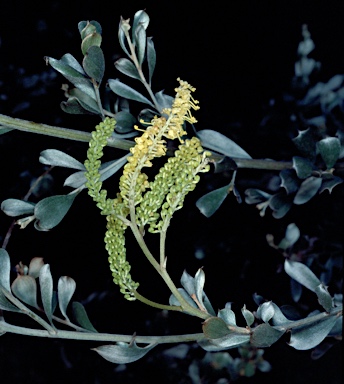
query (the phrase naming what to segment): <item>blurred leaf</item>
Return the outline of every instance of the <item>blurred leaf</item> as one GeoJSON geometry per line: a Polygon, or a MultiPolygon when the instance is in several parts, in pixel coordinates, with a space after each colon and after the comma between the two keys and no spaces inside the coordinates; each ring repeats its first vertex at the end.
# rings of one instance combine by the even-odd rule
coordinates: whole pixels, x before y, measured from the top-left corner
{"type": "Polygon", "coordinates": [[[299,132],[297,137],[293,139],[294,144],[301,153],[304,156],[311,160],[315,159],[316,151],[316,141],[313,136],[312,132],[309,127],[308,129],[303,131],[299,131],[299,132]]]}
{"type": "Polygon", "coordinates": [[[112,79],[109,79],[108,82],[110,89],[116,94],[127,99],[133,100],[150,105],[151,107],[155,108],[155,107],[148,99],[138,92],[132,88],[122,83],[117,79],[116,80],[112,79]]]}
{"type": "Polygon", "coordinates": [[[155,92],[155,97],[158,103],[160,108],[159,112],[163,112],[162,111],[165,107],[166,109],[171,108],[174,101],[174,98],[171,96],[164,94],[164,92],[163,90],[156,93],[155,92]]]}
{"type": "Polygon", "coordinates": [[[73,302],[72,304],[73,314],[75,319],[80,326],[85,329],[91,332],[96,332],[97,334],[97,331],[93,326],[90,321],[84,307],[81,303],[77,302],[73,302]]]}
{"type": "Polygon", "coordinates": [[[305,325],[305,326],[293,329],[290,340],[289,345],[298,350],[306,350],[311,349],[315,347],[323,341],[330,331],[334,325],[336,321],[336,316],[330,316],[320,320],[316,323],[310,324],[305,325]]]}
{"type": "Polygon", "coordinates": [[[304,179],[312,175],[313,165],[308,159],[297,156],[292,157],[293,163],[293,167],[295,170],[297,175],[300,179],[304,179]]]}
{"type": "Polygon", "coordinates": [[[259,325],[253,329],[253,333],[251,336],[251,340],[250,340],[252,345],[259,348],[269,347],[282,337],[284,333],[284,331],[278,330],[272,327],[269,324],[265,323],[259,325]]]}
{"type": "Polygon", "coordinates": [[[148,37],[147,40],[147,59],[149,75],[149,83],[151,86],[151,82],[153,74],[155,69],[156,63],[156,53],[153,42],[152,37],[148,37]]]}
{"type": "Polygon", "coordinates": [[[43,305],[44,311],[48,319],[53,326],[52,317],[52,307],[53,285],[53,281],[52,276],[50,270],[50,266],[49,264],[45,264],[40,270],[39,279],[42,303],[43,305]]]}
{"type": "Polygon", "coordinates": [[[34,278],[35,278],[39,277],[39,273],[44,264],[43,258],[39,257],[33,257],[35,258],[31,259],[29,266],[28,275],[34,278]]]}
{"type": "Polygon", "coordinates": [[[198,199],[196,203],[197,208],[199,209],[202,214],[208,218],[212,216],[219,208],[225,199],[228,195],[229,191],[229,186],[227,185],[225,186],[210,192],[198,199]]]}
{"type": "Polygon", "coordinates": [[[286,191],[288,195],[294,193],[298,190],[299,186],[299,180],[295,175],[295,171],[290,169],[286,169],[281,171],[279,175],[281,179],[281,187],[285,188],[286,191]]]}
{"type": "Polygon", "coordinates": [[[61,60],[57,60],[50,57],[45,57],[45,59],[53,68],[59,72],[76,87],[83,92],[93,99],[96,100],[95,92],[91,81],[87,78],[81,73],[65,62],[64,57],[61,58],[61,60]]]}
{"type": "Polygon", "coordinates": [[[273,211],[272,216],[277,219],[284,217],[288,211],[289,211],[292,206],[292,203],[290,197],[283,192],[279,192],[272,196],[269,201],[269,206],[273,211]]]}
{"type": "Polygon", "coordinates": [[[245,192],[246,197],[245,198],[245,202],[248,204],[255,204],[263,202],[271,198],[271,194],[265,192],[257,189],[249,188],[250,189],[246,189],[245,192]]]}
{"type": "Polygon", "coordinates": [[[315,49],[315,45],[312,39],[308,38],[299,43],[298,50],[298,55],[302,56],[306,56],[315,49]]]}
{"type": "Polygon", "coordinates": [[[178,345],[170,348],[163,351],[163,355],[166,356],[178,359],[183,359],[187,357],[188,353],[190,350],[190,346],[186,344],[180,344],[178,345]]]}
{"type": "Polygon", "coordinates": [[[315,288],[315,292],[318,298],[319,304],[327,311],[325,312],[330,312],[330,311],[333,306],[333,300],[326,286],[321,283],[315,288]]]}
{"type": "Polygon", "coordinates": [[[341,144],[339,139],[335,137],[328,137],[324,139],[323,139],[318,142],[317,141],[317,146],[318,150],[326,165],[327,169],[331,169],[335,164],[339,157],[341,149],[341,144]]]}
{"type": "Polygon", "coordinates": [[[95,32],[91,33],[86,35],[88,36],[85,36],[82,41],[81,48],[83,55],[86,55],[88,50],[93,46],[100,47],[102,41],[102,37],[99,33],[95,32]]]}
{"type": "Polygon", "coordinates": [[[63,276],[59,278],[58,285],[58,301],[60,310],[65,319],[69,321],[69,319],[66,313],[67,307],[74,293],[76,288],[76,284],[74,280],[71,278],[67,276],[63,276]]]}
{"type": "MultiPolygon", "coordinates": [[[[43,164],[47,165],[64,167],[69,168],[83,170],[85,171],[85,168],[83,164],[71,156],[61,151],[54,149],[49,149],[42,151],[40,154],[39,161],[43,164]]],[[[26,212],[29,213],[31,212],[26,212]]]]}
{"type": "Polygon", "coordinates": [[[253,313],[250,311],[246,309],[246,305],[245,304],[241,311],[245,319],[247,326],[249,327],[253,324],[255,319],[253,313]]]}
{"type": "Polygon", "coordinates": [[[11,289],[15,296],[25,303],[35,308],[38,308],[37,299],[37,287],[36,282],[34,278],[28,275],[18,275],[11,285],[11,289]]]}
{"type": "Polygon", "coordinates": [[[134,130],[134,125],[135,125],[137,121],[135,117],[130,113],[126,111],[120,111],[116,113],[114,117],[116,121],[116,131],[120,133],[126,133],[134,130]]]}
{"type": "Polygon", "coordinates": [[[145,347],[138,347],[134,341],[129,344],[120,342],[115,345],[105,345],[92,349],[105,359],[113,363],[120,364],[125,364],[133,362],[138,360],[147,354],[153,348],[158,344],[154,343],[150,344],[145,347]]]}
{"type": "Polygon", "coordinates": [[[100,110],[98,105],[96,101],[78,88],[74,88],[69,91],[69,96],[68,100],[63,104],[68,104],[74,98],[76,98],[82,108],[94,114],[100,114],[100,110]]]}
{"type": "Polygon", "coordinates": [[[302,285],[295,280],[294,279],[290,279],[290,286],[292,299],[297,303],[300,300],[302,293],[303,290],[302,285]]]}
{"type": "Polygon", "coordinates": [[[321,283],[315,275],[306,265],[299,262],[293,261],[286,259],[284,265],[285,272],[292,278],[310,290],[314,292],[317,286],[321,283]]]}
{"type": "Polygon", "coordinates": [[[0,126],[0,135],[1,135],[13,130],[13,128],[7,128],[3,126],[0,126]]]}
{"type": "Polygon", "coordinates": [[[251,156],[232,140],[218,132],[211,130],[202,130],[197,132],[197,136],[201,141],[203,146],[207,148],[232,158],[246,158],[251,159],[251,156]]]}
{"type": "Polygon", "coordinates": [[[236,317],[234,311],[229,308],[225,308],[218,311],[218,315],[217,316],[223,320],[227,324],[232,325],[236,325],[236,317]]]}
{"type": "Polygon", "coordinates": [[[87,110],[82,107],[80,102],[79,101],[76,97],[69,97],[67,101],[64,101],[60,103],[60,108],[61,108],[63,112],[71,114],[91,114],[91,112],[87,110]]]}
{"type": "Polygon", "coordinates": [[[285,236],[281,241],[278,246],[278,248],[285,250],[295,244],[298,240],[300,236],[300,232],[299,228],[294,224],[296,223],[292,223],[287,226],[285,236]]]}
{"type": "Polygon", "coordinates": [[[83,60],[83,67],[88,76],[96,80],[98,84],[102,81],[104,75],[105,67],[105,62],[104,55],[102,49],[98,46],[94,45],[89,48],[86,53],[83,60]]]}
{"type": "Polygon", "coordinates": [[[14,217],[26,214],[31,214],[34,212],[35,204],[33,203],[21,200],[13,199],[5,199],[1,204],[1,209],[5,214],[9,216],[14,217]]]}
{"type": "Polygon", "coordinates": [[[119,58],[114,64],[117,69],[122,73],[128,76],[136,79],[141,80],[140,76],[134,64],[129,60],[125,58],[119,58]]]}
{"type": "Polygon", "coordinates": [[[319,190],[319,193],[321,193],[325,191],[326,190],[328,190],[331,195],[333,188],[342,183],[343,181],[343,179],[337,176],[330,175],[330,177],[326,177],[325,175],[322,175],[322,179],[323,179],[321,187],[319,190]]]}
{"type": "Polygon", "coordinates": [[[318,177],[312,176],[302,182],[300,187],[294,198],[293,203],[297,205],[299,205],[303,204],[307,202],[313,197],[315,196],[320,188],[322,183],[322,179],[318,177]]]}
{"type": "Polygon", "coordinates": [[[45,198],[39,201],[35,207],[34,213],[37,220],[37,229],[42,230],[49,230],[59,224],[70,208],[76,196],[76,192],[72,194],[64,195],[57,195],[45,198]]]}

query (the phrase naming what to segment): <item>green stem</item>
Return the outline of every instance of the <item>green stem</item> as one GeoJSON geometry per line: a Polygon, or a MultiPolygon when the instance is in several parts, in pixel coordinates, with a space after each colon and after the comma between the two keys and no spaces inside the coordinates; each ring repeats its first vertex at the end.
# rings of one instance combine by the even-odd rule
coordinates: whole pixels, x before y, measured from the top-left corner
{"type": "MultiPolygon", "coordinates": [[[[0,114],[0,127],[2,126],[6,128],[14,129],[27,132],[41,134],[54,137],[65,139],[85,142],[89,142],[91,139],[91,133],[81,131],[42,124],[37,123],[20,119],[14,118],[0,114]]],[[[125,150],[129,150],[134,144],[133,142],[123,139],[109,138],[107,144],[108,146],[125,150]]]]}
{"type": "Polygon", "coordinates": [[[96,97],[96,99],[101,115],[103,121],[105,118],[104,110],[103,109],[99,92],[99,86],[96,81],[96,80],[92,78],[92,82],[96,97]]]}
{"type": "Polygon", "coordinates": [[[140,294],[136,291],[134,291],[135,298],[146,304],[155,308],[161,309],[164,310],[172,310],[181,312],[183,310],[182,307],[178,306],[173,306],[161,304],[150,300],[140,294]]]}

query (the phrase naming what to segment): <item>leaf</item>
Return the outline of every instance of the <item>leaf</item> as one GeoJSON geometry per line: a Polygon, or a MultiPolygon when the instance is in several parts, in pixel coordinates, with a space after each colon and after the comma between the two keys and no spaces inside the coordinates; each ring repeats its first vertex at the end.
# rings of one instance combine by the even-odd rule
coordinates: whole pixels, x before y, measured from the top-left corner
{"type": "Polygon", "coordinates": [[[317,148],[326,165],[327,169],[331,169],[335,164],[339,157],[341,149],[341,144],[340,140],[336,137],[328,137],[324,139],[323,139],[318,142],[317,143],[317,148]]]}
{"type": "Polygon", "coordinates": [[[330,175],[330,177],[328,178],[323,175],[322,178],[323,179],[321,187],[319,190],[319,194],[325,191],[326,190],[328,190],[331,195],[333,188],[342,183],[343,183],[343,179],[337,176],[330,175]]]}
{"type": "Polygon", "coordinates": [[[82,41],[81,48],[83,55],[86,55],[89,49],[94,46],[99,47],[100,47],[102,41],[102,37],[99,33],[95,32],[88,34],[87,35],[82,41]]]}
{"type": "Polygon", "coordinates": [[[129,25],[127,20],[126,20],[121,17],[121,18],[118,31],[118,37],[120,45],[123,50],[127,55],[128,57],[132,57],[131,56],[126,46],[126,39],[124,30],[126,29],[128,30],[130,29],[130,25],[129,25]]]}
{"type": "Polygon", "coordinates": [[[333,306],[333,300],[326,286],[321,283],[322,284],[319,285],[315,288],[315,292],[318,298],[319,304],[327,311],[325,312],[330,312],[330,311],[333,306]]]}
{"type": "Polygon", "coordinates": [[[282,191],[272,196],[269,201],[269,206],[273,211],[273,217],[277,219],[284,217],[286,214],[290,209],[292,207],[292,203],[290,197],[286,195],[284,191],[282,191]]]}
{"type": "Polygon", "coordinates": [[[312,132],[309,127],[308,129],[303,131],[299,131],[297,137],[293,139],[294,144],[301,153],[304,156],[311,160],[315,159],[316,151],[316,142],[313,136],[312,132]]]}
{"type": "Polygon", "coordinates": [[[302,327],[293,329],[291,335],[289,345],[298,350],[308,350],[313,348],[320,344],[325,338],[329,333],[333,327],[336,321],[336,316],[329,316],[317,322],[302,327]]]}
{"type": "Polygon", "coordinates": [[[134,341],[129,344],[120,342],[115,345],[105,345],[92,349],[105,359],[113,363],[120,364],[125,364],[133,362],[138,360],[147,354],[151,350],[158,344],[154,343],[150,344],[145,347],[138,347],[134,341]]]}
{"type": "Polygon", "coordinates": [[[110,89],[116,94],[127,99],[133,100],[150,105],[152,107],[155,109],[155,107],[148,99],[138,92],[132,88],[124,84],[117,79],[109,79],[108,82],[110,89]]]}
{"type": "Polygon", "coordinates": [[[299,186],[299,180],[295,175],[295,171],[290,169],[286,169],[281,171],[279,175],[281,179],[281,187],[285,188],[287,194],[291,194],[296,192],[298,190],[299,186]]]}
{"type": "Polygon", "coordinates": [[[284,331],[278,330],[266,323],[258,325],[255,329],[254,327],[253,332],[250,341],[252,345],[258,348],[270,347],[273,344],[286,332],[284,331]]]}
{"type": "Polygon", "coordinates": [[[300,236],[300,232],[299,228],[294,224],[296,223],[292,223],[287,226],[285,236],[281,241],[278,246],[278,248],[285,250],[295,244],[298,240],[300,236]]]}
{"type": "Polygon", "coordinates": [[[97,334],[97,331],[93,326],[90,321],[84,307],[81,303],[77,302],[73,302],[72,304],[73,314],[75,319],[80,326],[85,329],[91,332],[96,332],[97,334]]]}
{"type": "Polygon", "coordinates": [[[59,72],[76,87],[90,97],[96,100],[96,95],[92,84],[90,80],[77,70],[70,65],[66,63],[63,57],[59,60],[49,57],[45,57],[46,62],[50,64],[53,68],[59,72]]]}
{"type": "Polygon", "coordinates": [[[47,165],[64,167],[68,168],[77,169],[85,171],[85,166],[80,162],[71,156],[61,151],[54,149],[49,149],[42,151],[40,154],[39,161],[43,164],[47,165]]]}
{"type": "Polygon", "coordinates": [[[271,319],[273,325],[276,326],[284,326],[292,322],[291,320],[287,319],[281,310],[275,303],[271,302],[271,306],[272,305],[274,310],[274,314],[272,318],[271,319]]]}
{"type": "Polygon", "coordinates": [[[250,155],[232,140],[218,132],[211,130],[202,130],[197,132],[197,137],[202,141],[202,146],[220,153],[232,158],[242,158],[251,159],[250,155]]]}
{"type": "Polygon", "coordinates": [[[253,324],[255,319],[253,313],[250,311],[246,309],[246,305],[245,304],[241,311],[245,319],[247,326],[249,327],[253,324]]]}
{"type": "Polygon", "coordinates": [[[80,74],[85,75],[85,73],[82,67],[79,63],[71,54],[67,53],[61,57],[60,61],[71,67],[80,73],[80,74]]]}
{"type": "Polygon", "coordinates": [[[99,106],[95,100],[91,97],[81,90],[77,88],[74,88],[69,91],[69,97],[67,101],[67,104],[71,102],[72,100],[76,99],[82,108],[91,113],[96,114],[100,114],[100,111],[99,106]]]}
{"type": "Polygon", "coordinates": [[[2,202],[1,206],[1,210],[7,215],[13,217],[22,215],[27,214],[33,214],[35,206],[35,204],[30,202],[20,200],[16,199],[7,199],[2,202]]]}
{"type": "Polygon", "coordinates": [[[227,335],[231,332],[228,328],[224,320],[218,317],[210,317],[203,322],[202,326],[203,332],[206,338],[209,339],[218,339],[223,337],[227,335]]]}
{"type": "Polygon", "coordinates": [[[245,198],[245,202],[248,204],[255,204],[263,202],[271,198],[271,194],[269,194],[263,191],[257,189],[249,188],[250,189],[246,189],[245,192],[246,197],[245,198]]]}
{"type": "Polygon", "coordinates": [[[128,76],[136,79],[141,80],[140,76],[134,64],[129,60],[125,58],[119,58],[114,64],[116,68],[117,69],[122,73],[128,76]]]}
{"type": "Polygon", "coordinates": [[[28,275],[34,278],[40,277],[39,276],[39,274],[40,270],[44,264],[43,258],[39,257],[34,257],[30,262],[29,266],[28,275]]]}
{"type": "Polygon", "coordinates": [[[9,128],[2,126],[0,126],[0,135],[4,134],[13,130],[13,128],[9,128]]]}
{"type": "Polygon", "coordinates": [[[42,302],[45,314],[52,325],[53,325],[52,320],[52,307],[53,285],[53,281],[51,273],[49,264],[45,264],[40,270],[39,279],[41,295],[42,302]]]}
{"type": "Polygon", "coordinates": [[[94,32],[95,31],[100,34],[102,34],[102,29],[100,23],[94,20],[90,21],[82,21],[78,23],[78,29],[82,39],[84,39],[88,33],[94,32]]]}
{"type": "Polygon", "coordinates": [[[155,97],[160,108],[159,112],[163,112],[162,111],[165,107],[166,109],[171,108],[174,101],[174,99],[173,97],[166,94],[164,94],[163,90],[156,93],[155,92],[155,97]]]}
{"type": "Polygon", "coordinates": [[[35,308],[38,308],[37,299],[37,287],[36,282],[34,278],[28,275],[18,275],[11,285],[11,289],[15,296],[25,303],[35,308]]]}
{"type": "Polygon", "coordinates": [[[150,86],[151,85],[152,77],[153,76],[156,64],[156,53],[153,42],[152,37],[148,37],[147,40],[147,58],[149,77],[148,76],[149,82],[150,86]]]}
{"type": "Polygon", "coordinates": [[[10,270],[11,268],[10,264],[10,260],[8,252],[4,249],[0,247],[0,285],[8,291],[10,292],[10,270]]]}
{"type": "Polygon", "coordinates": [[[302,285],[295,280],[294,279],[290,279],[290,285],[292,300],[293,298],[294,302],[299,302],[300,299],[303,291],[302,285]]]}
{"type": "Polygon", "coordinates": [[[229,185],[225,186],[210,192],[204,195],[200,198],[197,200],[196,205],[202,214],[208,218],[212,216],[219,208],[225,199],[228,195],[229,189],[229,185]]]}
{"type": "MultiPolygon", "coordinates": [[[[195,302],[194,301],[190,296],[187,291],[182,288],[178,288],[178,290],[179,292],[188,303],[189,304],[195,308],[198,308],[195,302]]],[[[172,305],[179,306],[181,305],[177,298],[172,294],[169,299],[169,304],[172,305]]]]}
{"type": "Polygon", "coordinates": [[[74,293],[76,288],[76,284],[74,280],[71,278],[67,276],[63,276],[59,278],[58,285],[58,301],[60,310],[65,319],[69,321],[69,319],[66,313],[66,310],[69,303],[74,293]]]}
{"type": "Polygon", "coordinates": [[[293,261],[286,259],[284,265],[285,272],[292,278],[310,290],[314,292],[317,286],[321,284],[320,280],[314,274],[306,265],[299,262],[293,261]]]}
{"type": "Polygon", "coordinates": [[[303,181],[299,189],[294,198],[293,203],[297,205],[299,205],[303,204],[307,202],[313,197],[315,196],[320,188],[322,183],[322,179],[318,177],[312,176],[303,181]]]}
{"type": "Polygon", "coordinates": [[[275,313],[273,304],[271,301],[263,303],[259,306],[257,312],[257,316],[263,320],[266,323],[272,319],[275,313]]]}
{"type": "Polygon", "coordinates": [[[64,101],[60,103],[60,108],[61,108],[63,112],[70,114],[90,114],[92,113],[82,107],[79,101],[76,97],[69,97],[67,101],[64,101]]]}
{"type": "Polygon", "coordinates": [[[229,308],[220,309],[217,316],[223,320],[226,324],[231,325],[236,325],[236,317],[234,311],[229,308]]]}
{"type": "Polygon", "coordinates": [[[49,230],[58,225],[67,213],[71,206],[77,194],[75,193],[67,195],[57,195],[46,198],[37,203],[35,207],[34,213],[37,220],[37,229],[45,231],[49,230]]]}
{"type": "Polygon", "coordinates": [[[205,274],[202,268],[199,268],[197,272],[194,279],[195,291],[196,297],[199,303],[203,306],[203,292],[205,281],[205,274]]]}
{"type": "Polygon", "coordinates": [[[143,27],[141,23],[136,30],[135,33],[135,38],[137,54],[138,62],[141,68],[145,56],[146,46],[146,31],[144,27],[143,27]]]}
{"type": "Polygon", "coordinates": [[[130,113],[126,111],[121,111],[116,113],[114,117],[116,121],[116,131],[120,133],[126,133],[132,131],[133,131],[135,123],[136,123],[136,118],[130,113]]]}
{"type": "Polygon", "coordinates": [[[99,85],[103,78],[105,70],[105,61],[103,51],[98,45],[94,45],[89,48],[85,54],[83,61],[83,67],[88,76],[96,80],[99,85]]]}
{"type": "Polygon", "coordinates": [[[293,168],[295,169],[297,176],[301,179],[305,179],[310,176],[311,176],[313,168],[313,165],[308,159],[297,156],[292,157],[293,163],[293,168]]]}

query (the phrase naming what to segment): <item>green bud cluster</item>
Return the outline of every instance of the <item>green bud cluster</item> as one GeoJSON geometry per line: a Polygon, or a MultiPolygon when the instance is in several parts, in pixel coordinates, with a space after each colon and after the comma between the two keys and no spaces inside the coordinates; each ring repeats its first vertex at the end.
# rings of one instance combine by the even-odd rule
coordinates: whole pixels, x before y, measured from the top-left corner
{"type": "Polygon", "coordinates": [[[109,255],[110,269],[112,273],[114,282],[120,286],[120,290],[128,300],[135,300],[133,291],[137,289],[138,284],[131,279],[130,270],[130,265],[126,260],[125,238],[124,234],[127,227],[121,219],[126,217],[129,212],[120,195],[115,199],[111,199],[107,198],[107,191],[102,189],[102,184],[100,177],[99,169],[101,165],[100,159],[103,155],[103,148],[107,145],[107,140],[111,135],[115,127],[115,119],[107,118],[96,127],[96,131],[92,132],[92,136],[87,153],[87,158],[84,164],[86,169],[85,175],[87,180],[86,184],[89,194],[97,204],[102,214],[107,216],[107,230],[105,236],[105,247],[109,255]]]}
{"type": "Polygon", "coordinates": [[[209,171],[208,158],[211,154],[204,151],[198,138],[194,137],[190,140],[186,140],[175,153],[174,157],[169,158],[149,186],[150,190],[144,195],[141,204],[136,208],[137,221],[142,226],[149,224],[149,232],[159,232],[163,227],[167,228],[174,212],[182,208],[185,197],[191,191],[195,189],[196,185],[200,179],[198,173],[209,171]]]}

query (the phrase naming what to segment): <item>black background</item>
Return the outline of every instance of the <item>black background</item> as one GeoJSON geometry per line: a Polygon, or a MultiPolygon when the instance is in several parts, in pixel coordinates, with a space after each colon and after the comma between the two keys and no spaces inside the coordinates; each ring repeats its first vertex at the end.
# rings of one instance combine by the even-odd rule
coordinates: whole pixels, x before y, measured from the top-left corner
{"type": "MultiPolygon", "coordinates": [[[[197,87],[196,96],[202,108],[197,113],[198,129],[215,129],[233,139],[255,158],[262,157],[289,160],[291,144],[286,136],[285,143],[277,140],[276,131],[284,129],[283,125],[261,132],[259,125],[269,100],[279,98],[283,92],[288,91],[294,72],[297,46],[301,38],[301,25],[307,23],[316,47],[312,57],[322,62],[321,81],[343,71],[344,23],[344,3],[340,1],[237,1],[201,3],[197,1],[130,1],[126,2],[82,1],[66,1],[36,2],[12,1],[1,4],[0,19],[0,113],[33,121],[90,131],[98,121],[95,117],[65,115],[58,106],[64,97],[60,87],[64,80],[44,64],[43,56],[59,58],[68,51],[81,61],[80,40],[77,23],[82,20],[98,20],[103,28],[103,49],[107,60],[106,79],[119,77],[112,63],[121,53],[117,38],[119,17],[132,18],[137,9],[145,9],[152,19],[147,34],[153,36],[157,54],[157,66],[153,81],[154,91],[165,89],[171,96],[178,76],[197,87]],[[36,82],[29,82],[40,76],[36,82]]],[[[304,207],[296,207],[285,219],[260,218],[255,208],[244,204],[238,205],[232,195],[228,198],[220,211],[210,219],[202,217],[193,203],[208,190],[229,182],[229,175],[216,178],[207,175],[187,201],[187,208],[175,215],[168,239],[168,254],[170,274],[177,282],[185,267],[191,275],[202,265],[206,273],[206,292],[215,308],[223,308],[226,301],[232,301],[239,318],[240,309],[245,302],[249,310],[256,309],[251,296],[255,291],[279,304],[291,304],[287,276],[275,272],[284,259],[266,245],[265,236],[269,232],[281,238],[289,222],[295,222],[304,234],[312,236],[339,236],[342,228],[340,192],[318,197],[304,207]],[[204,249],[205,259],[197,260],[194,256],[196,249],[204,249]]],[[[40,233],[29,227],[23,231],[14,230],[8,249],[13,266],[21,260],[26,264],[35,256],[43,257],[50,264],[55,281],[62,275],[69,275],[77,281],[76,300],[83,300],[96,293],[87,308],[95,327],[104,332],[150,334],[199,332],[200,321],[173,314],[164,319],[159,312],[124,300],[112,282],[103,245],[104,223],[85,192],[79,197],[62,223],[50,232],[40,233]]],[[[159,353],[164,349],[159,348],[121,373],[112,365],[91,352],[92,343],[41,340],[6,334],[0,338],[0,378],[3,383],[21,382],[36,383],[54,382],[107,383],[175,382],[159,353]]],[[[37,177],[44,171],[38,160],[40,151],[49,148],[61,149],[83,162],[87,145],[18,132],[13,132],[1,137],[0,169],[1,173],[1,201],[10,197],[21,198],[29,187],[23,171],[37,177]]],[[[266,350],[265,357],[274,366],[271,373],[258,375],[250,381],[269,383],[339,383],[341,379],[340,348],[335,347],[319,361],[311,361],[309,351],[301,352],[288,347],[285,340],[266,350]]],[[[141,282],[142,293],[159,301],[167,301],[168,291],[143,259],[130,236],[128,240],[128,259],[133,263],[133,278],[141,282]]],[[[244,171],[239,175],[241,191],[262,179],[264,173],[244,171]]],[[[54,194],[68,192],[61,186],[69,171],[54,170],[54,194]]],[[[0,236],[4,236],[12,220],[0,215],[0,236]]],[[[107,150],[107,158],[123,155],[121,151],[107,150]]],[[[194,356],[201,357],[204,352],[197,349],[194,356]]],[[[20,323],[28,325],[27,320],[14,318],[20,323]]],[[[152,237],[150,246],[156,246],[152,237]]]]}

